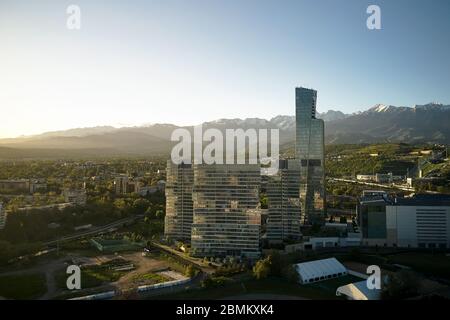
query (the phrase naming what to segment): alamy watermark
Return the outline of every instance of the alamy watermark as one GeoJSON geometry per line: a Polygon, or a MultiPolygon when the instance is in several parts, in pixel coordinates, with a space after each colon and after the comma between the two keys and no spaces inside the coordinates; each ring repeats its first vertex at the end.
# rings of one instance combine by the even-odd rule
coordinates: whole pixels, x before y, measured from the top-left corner
{"type": "Polygon", "coordinates": [[[72,30],[80,30],[81,28],[81,10],[79,6],[77,5],[72,4],[67,7],[66,12],[68,15],[66,22],[66,25],[67,29],[72,30]]]}
{"type": "Polygon", "coordinates": [[[367,288],[370,290],[374,290],[375,289],[380,290],[381,288],[381,270],[379,266],[377,265],[370,265],[369,267],[368,265],[366,272],[369,276],[366,281],[367,288]]]}
{"type": "Polygon", "coordinates": [[[369,30],[380,30],[381,28],[381,10],[379,6],[377,5],[369,5],[367,8],[366,13],[371,15],[367,18],[366,23],[366,25],[369,30]]]}
{"type": "Polygon", "coordinates": [[[66,273],[69,274],[69,275],[66,281],[66,285],[69,290],[77,290],[81,289],[81,270],[79,266],[75,265],[69,265],[67,268],[66,273]]]}
{"type": "Polygon", "coordinates": [[[273,129],[227,129],[225,131],[225,139],[221,130],[214,128],[210,128],[204,131],[202,125],[193,127],[193,137],[189,130],[182,128],[175,129],[172,133],[171,137],[171,141],[179,141],[173,148],[171,154],[171,159],[174,164],[189,163],[199,164],[260,164],[264,166],[270,165],[265,172],[270,175],[278,173],[279,149],[279,129],[273,129]],[[208,143],[204,148],[204,142],[208,143]],[[270,156],[268,152],[270,146],[270,156]]]}

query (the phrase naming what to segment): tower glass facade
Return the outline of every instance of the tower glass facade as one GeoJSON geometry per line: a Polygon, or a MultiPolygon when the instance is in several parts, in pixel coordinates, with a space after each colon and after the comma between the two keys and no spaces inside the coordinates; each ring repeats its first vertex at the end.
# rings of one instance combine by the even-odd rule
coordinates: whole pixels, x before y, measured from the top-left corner
{"type": "Polygon", "coordinates": [[[325,203],[324,137],[324,122],[320,119],[316,119],[316,111],[317,91],[301,87],[296,89],[296,159],[300,161],[300,181],[301,219],[304,224],[308,224],[313,223],[318,220],[324,215],[325,203]]]}

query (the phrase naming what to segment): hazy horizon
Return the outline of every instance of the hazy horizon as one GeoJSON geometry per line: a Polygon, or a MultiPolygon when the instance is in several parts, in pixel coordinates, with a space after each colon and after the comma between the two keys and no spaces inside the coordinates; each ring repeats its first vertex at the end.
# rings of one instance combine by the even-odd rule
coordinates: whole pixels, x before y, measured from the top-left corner
{"type": "Polygon", "coordinates": [[[0,53],[0,105],[3,111],[0,138],[9,138],[77,128],[104,126],[137,126],[148,123],[167,123],[184,126],[225,118],[260,118],[269,119],[278,115],[292,115],[295,111],[294,87],[302,86],[318,90],[318,111],[337,110],[347,113],[363,111],[378,103],[400,106],[409,106],[437,101],[447,105],[450,101],[450,60],[448,56],[450,45],[448,40],[450,3],[446,1],[376,1],[381,8],[382,30],[368,30],[366,25],[368,1],[353,0],[344,2],[325,0],[319,2],[293,1],[215,1],[197,0],[187,3],[179,0],[124,3],[120,1],[96,2],[78,0],[74,2],[13,0],[0,2],[0,35],[2,42],[0,53]],[[68,4],[77,4],[81,10],[81,30],[66,29],[67,9],[68,4]]]}

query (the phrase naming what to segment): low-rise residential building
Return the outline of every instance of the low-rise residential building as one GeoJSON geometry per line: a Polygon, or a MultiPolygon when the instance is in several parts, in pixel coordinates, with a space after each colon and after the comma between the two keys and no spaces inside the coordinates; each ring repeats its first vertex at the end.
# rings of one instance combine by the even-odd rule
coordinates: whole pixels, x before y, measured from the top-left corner
{"type": "Polygon", "coordinates": [[[82,206],[86,204],[87,199],[86,190],[84,189],[64,189],[63,193],[64,197],[66,203],[71,203],[82,206]]]}
{"type": "Polygon", "coordinates": [[[32,194],[38,192],[45,192],[47,189],[47,184],[45,179],[13,179],[11,180],[0,180],[0,193],[4,192],[11,193],[23,194],[24,193],[28,194],[28,193],[32,194]]]}
{"type": "Polygon", "coordinates": [[[39,192],[46,192],[47,190],[47,182],[43,179],[31,179],[30,182],[30,192],[31,194],[39,192]]]}
{"type": "Polygon", "coordinates": [[[30,180],[28,179],[16,179],[12,180],[0,180],[0,193],[3,192],[8,192],[25,193],[29,193],[30,191],[30,180]]]}

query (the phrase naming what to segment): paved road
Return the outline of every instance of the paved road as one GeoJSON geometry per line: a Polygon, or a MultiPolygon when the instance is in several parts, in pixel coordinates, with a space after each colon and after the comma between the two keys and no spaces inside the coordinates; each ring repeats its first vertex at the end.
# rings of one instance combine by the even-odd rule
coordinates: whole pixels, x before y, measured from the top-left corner
{"type": "Polygon", "coordinates": [[[60,238],[46,242],[45,241],[44,245],[48,246],[67,241],[75,240],[87,236],[96,234],[107,231],[112,228],[121,226],[127,223],[141,219],[143,219],[144,215],[139,215],[119,220],[102,226],[96,227],[93,228],[85,231],[70,235],[64,236],[60,238]]]}
{"type": "Polygon", "coordinates": [[[165,251],[169,253],[170,254],[175,255],[182,259],[188,263],[192,263],[198,267],[204,272],[208,274],[210,274],[214,272],[216,270],[204,263],[202,259],[190,257],[181,252],[174,249],[166,245],[164,245],[154,241],[152,241],[152,245],[165,251]]]}

